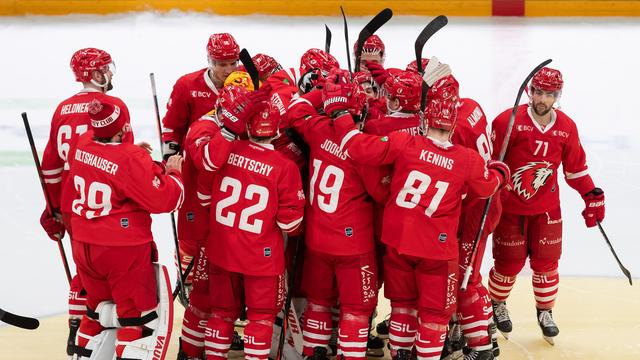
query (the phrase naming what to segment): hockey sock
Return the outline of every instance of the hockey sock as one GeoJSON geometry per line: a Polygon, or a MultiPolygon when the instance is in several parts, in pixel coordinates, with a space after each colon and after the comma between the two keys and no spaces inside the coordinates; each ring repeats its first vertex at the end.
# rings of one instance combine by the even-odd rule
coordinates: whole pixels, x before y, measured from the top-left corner
{"type": "Polygon", "coordinates": [[[80,327],[77,333],[76,345],[85,349],[89,341],[95,336],[102,332],[103,328],[98,321],[92,319],[85,315],[81,321],[80,327]]]}
{"type": "Polygon", "coordinates": [[[206,360],[213,360],[226,359],[232,341],[235,317],[223,317],[214,314],[208,321],[205,333],[205,342],[206,360]]]}
{"type": "Polygon", "coordinates": [[[126,327],[118,328],[117,332],[116,351],[116,357],[123,357],[123,353],[125,348],[127,344],[133,341],[140,339],[143,335],[143,326],[128,326],[126,327]]]}
{"type": "Polygon", "coordinates": [[[487,350],[492,348],[491,339],[488,328],[489,324],[489,320],[492,316],[492,308],[487,289],[480,283],[476,285],[470,285],[465,292],[459,292],[458,301],[458,319],[468,346],[472,349],[478,351],[487,350]],[[488,309],[488,314],[484,311],[488,309]]]}
{"type": "Polygon", "coordinates": [[[365,315],[357,315],[349,313],[344,313],[341,318],[339,325],[339,331],[338,348],[344,359],[364,359],[366,354],[369,326],[369,318],[365,315]]]}
{"type": "Polygon", "coordinates": [[[249,321],[244,330],[244,352],[247,359],[258,360],[267,360],[270,352],[273,328],[272,322],[265,320],[259,320],[257,321],[249,321]]]}
{"type": "Polygon", "coordinates": [[[314,304],[309,301],[305,314],[303,329],[303,338],[304,346],[303,355],[308,356],[313,355],[313,347],[327,347],[332,333],[332,314],[330,308],[323,306],[314,304]]]}
{"type": "Polygon", "coordinates": [[[412,309],[402,309],[392,308],[392,312],[389,321],[389,342],[391,349],[394,354],[398,350],[402,349],[407,350],[411,350],[414,344],[415,339],[418,327],[417,311],[412,309]]]}
{"type": "Polygon", "coordinates": [[[189,357],[199,357],[204,349],[205,331],[208,316],[190,305],[185,311],[183,320],[181,337],[180,338],[183,352],[189,357]]]}
{"type": "Polygon", "coordinates": [[[490,270],[488,283],[489,287],[489,292],[492,300],[498,302],[504,302],[508,297],[515,283],[516,277],[514,276],[507,276],[500,274],[496,271],[495,267],[490,270]]]}
{"type": "Polygon", "coordinates": [[[545,310],[552,309],[554,305],[558,290],[559,284],[559,276],[557,270],[542,273],[540,272],[533,272],[532,281],[536,306],[539,309],[545,310]]]}
{"type": "Polygon", "coordinates": [[[418,332],[418,336],[416,342],[416,351],[418,360],[435,360],[439,359],[442,351],[446,334],[446,325],[433,323],[421,322],[418,332]]]}

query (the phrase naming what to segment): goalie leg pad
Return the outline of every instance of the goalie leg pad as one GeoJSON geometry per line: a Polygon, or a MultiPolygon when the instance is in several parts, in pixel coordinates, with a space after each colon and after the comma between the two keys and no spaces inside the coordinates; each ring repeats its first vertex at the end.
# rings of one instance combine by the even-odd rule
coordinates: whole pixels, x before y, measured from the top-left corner
{"type": "Polygon", "coordinates": [[[81,322],[80,328],[78,329],[75,342],[77,345],[74,349],[74,353],[77,354],[77,359],[82,360],[112,360],[115,352],[115,330],[107,330],[103,329],[99,322],[85,315],[81,322]]]}
{"type": "MultiPolygon", "coordinates": [[[[119,316],[118,321],[122,327],[118,329],[116,346],[118,358],[129,359],[154,360],[164,360],[168,349],[173,323],[173,300],[168,272],[165,266],[158,264],[153,264],[157,289],[158,301],[157,306],[153,309],[141,312],[136,310],[128,309],[118,309],[119,316]],[[134,311],[138,313],[138,317],[130,317],[134,311]]],[[[126,303],[120,307],[125,307],[126,303]]]]}

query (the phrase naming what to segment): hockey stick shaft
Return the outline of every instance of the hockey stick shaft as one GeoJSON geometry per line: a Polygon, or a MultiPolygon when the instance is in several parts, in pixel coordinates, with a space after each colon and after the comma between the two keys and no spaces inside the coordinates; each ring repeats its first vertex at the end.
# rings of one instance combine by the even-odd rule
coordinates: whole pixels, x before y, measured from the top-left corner
{"type": "Polygon", "coordinates": [[[260,85],[259,80],[259,73],[254,63],[250,54],[247,49],[242,49],[239,55],[239,58],[242,63],[249,74],[254,85],[254,90],[257,91],[260,85]]]}
{"type": "MultiPolygon", "coordinates": [[[[170,213],[171,225],[175,249],[175,252],[178,262],[177,268],[178,272],[177,284],[179,287],[179,294],[182,301],[186,304],[188,301],[183,279],[186,279],[188,273],[184,274],[182,273],[180,265],[180,255],[178,237],[175,218],[173,213],[170,213]]],[[[156,122],[159,139],[160,150],[162,157],[164,157],[162,135],[162,131],[160,115],[158,102],[157,91],[154,73],[149,73],[153,100],[156,118],[156,122]]],[[[174,293],[174,300],[176,296],[174,293]]]]}
{"type": "Polygon", "coordinates": [[[386,8],[381,11],[371,20],[369,22],[361,31],[359,34],[358,39],[356,46],[355,61],[354,68],[356,72],[360,71],[360,64],[361,56],[364,44],[368,38],[374,34],[378,29],[392,18],[393,14],[392,9],[386,8]]]}
{"type": "Polygon", "coordinates": [[[631,274],[628,269],[625,268],[616,253],[610,241],[601,224],[602,223],[598,221],[597,223],[598,227],[608,246],[610,250],[618,264],[621,270],[628,280],[630,285],[632,285],[632,278],[631,274]]]}
{"type": "MultiPolygon", "coordinates": [[[[448,24],[448,18],[443,15],[439,15],[428,24],[425,26],[416,39],[414,46],[417,68],[420,75],[422,76],[424,71],[422,67],[422,57],[423,49],[427,41],[438,31],[448,24]]],[[[426,97],[429,88],[425,81],[422,81],[420,109],[424,111],[426,104],[426,97]]]]}
{"type": "MultiPolygon", "coordinates": [[[[28,119],[27,112],[21,114],[27,135],[31,151],[41,186],[45,199],[47,212],[51,215],[53,215],[53,209],[51,205],[51,200],[45,184],[44,177],[32,133],[28,119]]],[[[69,284],[71,283],[72,277],[69,265],[64,247],[61,238],[56,241],[63,264],[66,276],[69,284]]]]}
{"type": "Polygon", "coordinates": [[[332,34],[330,30],[326,24],[325,25],[325,52],[330,53],[330,49],[331,45],[332,34]]]}
{"type": "MultiPolygon", "coordinates": [[[[547,65],[553,60],[547,59],[535,67],[524,80],[519,89],[517,95],[509,120],[506,133],[502,145],[499,157],[499,161],[503,161],[506,155],[507,148],[509,144],[509,140],[515,120],[517,109],[520,103],[521,98],[527,85],[535,74],[542,68],[547,65]]],[[[467,287],[476,259],[478,250],[478,244],[484,230],[487,217],[493,197],[493,196],[486,200],[479,228],[474,241],[470,258],[465,270],[464,276],[461,285],[460,290],[465,291],[467,287]]]]}
{"type": "Polygon", "coordinates": [[[6,311],[0,308],[0,321],[4,322],[11,325],[21,328],[31,330],[37,329],[39,326],[39,320],[32,318],[16,315],[6,311]]]}
{"type": "Polygon", "coordinates": [[[344,30],[345,37],[346,51],[348,67],[349,72],[352,72],[351,60],[350,55],[349,45],[348,26],[346,16],[342,6],[340,6],[341,13],[343,18],[344,30]]]}
{"type": "Polygon", "coordinates": [[[277,353],[276,360],[281,360],[284,344],[286,333],[289,323],[289,312],[291,308],[292,296],[293,291],[292,290],[295,283],[297,262],[301,239],[298,237],[295,238],[296,243],[294,249],[294,255],[293,253],[291,272],[289,275],[288,283],[287,296],[285,301],[285,305],[283,317],[283,326],[282,326],[279,340],[277,353]]]}

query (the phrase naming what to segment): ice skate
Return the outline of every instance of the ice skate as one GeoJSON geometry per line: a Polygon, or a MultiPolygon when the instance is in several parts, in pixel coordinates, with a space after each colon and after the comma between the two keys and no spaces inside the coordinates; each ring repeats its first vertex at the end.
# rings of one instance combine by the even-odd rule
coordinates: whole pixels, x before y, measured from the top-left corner
{"type": "Polygon", "coordinates": [[[537,309],[537,315],[538,323],[542,331],[543,337],[549,344],[554,345],[554,337],[559,334],[559,330],[557,326],[554,321],[552,314],[552,310],[545,310],[537,309]]]}
{"type": "Polygon", "coordinates": [[[412,358],[412,354],[411,350],[403,349],[399,349],[398,351],[397,349],[396,355],[392,357],[392,360],[411,360],[412,358]]]}
{"type": "Polygon", "coordinates": [[[366,355],[368,357],[384,357],[384,341],[379,337],[369,333],[367,344],[367,348],[366,355]]]}
{"type": "Polygon", "coordinates": [[[327,352],[328,352],[327,348],[325,347],[317,346],[313,349],[314,351],[313,355],[309,356],[306,357],[306,360],[328,360],[327,352]]]}
{"type": "Polygon", "coordinates": [[[491,360],[495,359],[493,353],[492,349],[487,349],[489,350],[476,351],[478,350],[472,350],[468,353],[464,355],[464,360],[491,360]]]}
{"type": "Polygon", "coordinates": [[[497,302],[492,300],[492,303],[494,315],[494,322],[496,325],[497,329],[501,332],[505,339],[509,339],[510,332],[512,331],[512,323],[510,319],[508,310],[506,307],[506,302],[497,302]]]}
{"type": "Polygon", "coordinates": [[[380,339],[388,339],[389,335],[389,317],[387,317],[387,318],[376,325],[376,329],[377,335],[380,339]]]}

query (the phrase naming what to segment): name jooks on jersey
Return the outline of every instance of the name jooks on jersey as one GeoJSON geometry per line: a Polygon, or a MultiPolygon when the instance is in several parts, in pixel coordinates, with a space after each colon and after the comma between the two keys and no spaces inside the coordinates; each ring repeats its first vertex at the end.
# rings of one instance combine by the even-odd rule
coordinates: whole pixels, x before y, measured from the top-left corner
{"type": "Polygon", "coordinates": [[[340,150],[340,146],[332,141],[328,139],[327,139],[321,144],[320,148],[339,158],[342,160],[346,160],[347,156],[346,154],[341,152],[340,150]]]}
{"type": "Polygon", "coordinates": [[[431,152],[427,150],[421,150],[420,157],[419,155],[420,160],[442,167],[448,170],[452,169],[454,164],[454,160],[436,153],[431,152]]]}
{"type": "Polygon", "coordinates": [[[273,166],[263,163],[259,161],[242,156],[231,152],[228,158],[227,164],[239,167],[268,177],[273,169],[273,166]]]}
{"type": "Polygon", "coordinates": [[[85,151],[77,149],[75,153],[75,160],[96,168],[105,172],[112,175],[115,175],[118,169],[118,164],[112,162],[101,157],[85,151]]]}

